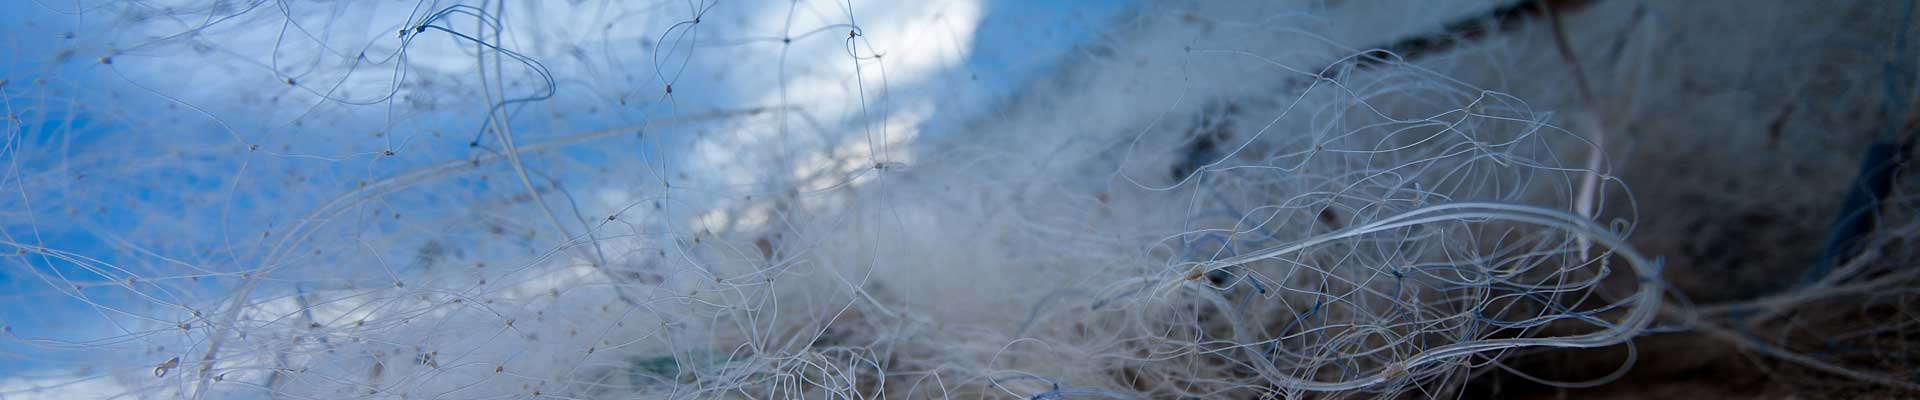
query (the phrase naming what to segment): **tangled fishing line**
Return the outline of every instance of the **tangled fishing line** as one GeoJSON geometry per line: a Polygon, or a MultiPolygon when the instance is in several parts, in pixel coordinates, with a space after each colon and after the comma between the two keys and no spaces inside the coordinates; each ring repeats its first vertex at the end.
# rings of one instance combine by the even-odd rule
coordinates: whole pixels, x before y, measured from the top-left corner
{"type": "MultiPolygon", "coordinates": [[[[1435,40],[1394,41],[1410,32],[1344,32],[1341,17],[1370,11],[1309,4],[1235,20],[1233,6],[1150,3],[1119,12],[1013,89],[986,87],[966,59],[991,52],[965,42],[993,15],[968,2],[893,6],[830,2],[289,2],[81,2],[40,6],[76,22],[46,62],[8,70],[0,95],[9,113],[0,235],[12,302],[3,313],[7,356],[46,367],[0,384],[0,397],[89,392],[108,398],[1283,398],[1459,394],[1476,377],[1505,372],[1569,388],[1610,383],[1632,366],[1570,382],[1528,375],[1505,361],[1553,349],[1630,348],[1634,338],[1712,320],[1802,298],[1677,310],[1659,260],[1628,243],[1641,213],[1598,136],[1562,115],[1455,74],[1509,54],[1466,43],[1497,32],[1478,16],[1472,30],[1446,25],[1435,40]]],[[[1856,293],[1888,284],[1845,282],[1879,276],[1844,267],[1821,287],[1856,293]]],[[[1488,13],[1496,26],[1540,11],[1537,1],[1488,13]]],[[[1379,18],[1440,25],[1417,6],[1379,18]]]]}

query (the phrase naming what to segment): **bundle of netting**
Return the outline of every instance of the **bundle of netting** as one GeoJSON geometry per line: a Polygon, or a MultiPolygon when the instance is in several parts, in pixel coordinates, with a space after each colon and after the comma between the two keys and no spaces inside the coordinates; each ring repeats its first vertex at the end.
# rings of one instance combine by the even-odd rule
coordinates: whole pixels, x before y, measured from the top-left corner
{"type": "MultiPolygon", "coordinates": [[[[1595,194],[1623,192],[1606,172],[1582,167],[1594,147],[1581,136],[1555,126],[1518,99],[1454,82],[1394,60],[1370,60],[1361,55],[1327,70],[1291,71],[1276,65],[1268,73],[1285,76],[1284,97],[1177,102],[1170,114],[1193,118],[1155,117],[1136,131],[1121,130],[1106,141],[1036,139],[1028,127],[988,126],[985,132],[1010,132],[987,142],[1018,145],[949,152],[901,175],[883,195],[897,200],[876,217],[884,223],[945,227],[941,236],[897,250],[939,261],[958,251],[965,267],[930,264],[933,269],[993,267],[966,288],[917,287],[876,292],[876,304],[929,302],[915,294],[981,291],[1018,294],[984,302],[1020,315],[989,330],[925,345],[953,349],[954,340],[995,349],[993,357],[964,364],[990,387],[1017,396],[1202,397],[1252,398],[1351,393],[1445,393],[1475,372],[1496,368],[1503,354],[1535,348],[1615,346],[1646,330],[1661,305],[1657,265],[1622,242],[1631,220],[1596,223],[1580,211],[1619,207],[1631,215],[1632,203],[1595,194]],[[998,206],[977,212],[952,213],[981,197],[998,206]],[[1109,177],[1093,184],[1077,178],[1088,175],[1109,177]],[[1343,69],[1370,62],[1369,72],[1343,69]]],[[[944,357],[919,368],[938,372],[959,362],[944,357]]],[[[971,315],[938,315],[927,319],[944,322],[971,315]]]]}
{"type": "MultiPolygon", "coordinates": [[[[1085,45],[1061,46],[1021,84],[991,89],[962,61],[984,12],[971,2],[893,6],[830,2],[220,2],[47,4],[49,12],[83,19],[64,51],[1,85],[11,117],[0,237],[18,296],[59,300],[60,308],[7,308],[6,351],[54,370],[0,394],[26,396],[85,386],[108,398],[1324,398],[1458,395],[1476,375],[1507,372],[1510,355],[1556,349],[1625,347],[1663,315],[1660,263],[1627,243],[1639,212],[1593,131],[1507,92],[1452,77],[1529,61],[1499,50],[1435,57],[1436,44],[1393,45],[1392,40],[1457,17],[1460,4],[1394,8],[1302,2],[1252,18],[1223,18],[1260,5],[1149,4],[1109,13],[1085,45]],[[1356,20],[1409,28],[1354,30],[1356,20]]],[[[1456,40],[1485,34],[1439,31],[1456,40]]]]}

